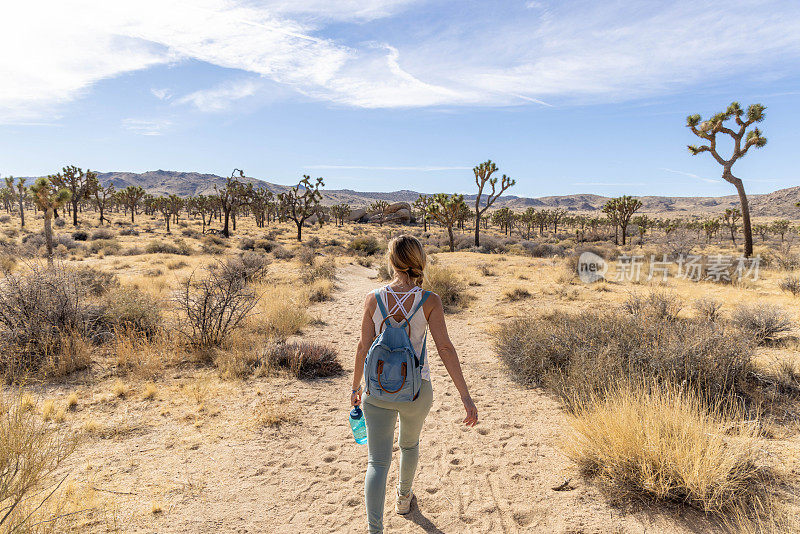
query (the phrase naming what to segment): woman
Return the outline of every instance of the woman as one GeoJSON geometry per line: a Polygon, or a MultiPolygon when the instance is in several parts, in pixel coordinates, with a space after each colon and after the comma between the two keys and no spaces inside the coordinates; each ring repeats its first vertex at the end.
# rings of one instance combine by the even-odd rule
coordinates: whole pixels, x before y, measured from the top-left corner
{"type": "MultiPolygon", "coordinates": [[[[439,355],[460,394],[466,413],[464,424],[474,426],[477,422],[477,410],[469,394],[456,351],[447,333],[443,308],[439,296],[432,293],[425,301],[419,313],[411,314],[421,300],[426,258],[422,245],[415,237],[402,235],[392,240],[388,246],[388,262],[394,274],[393,282],[378,291],[389,316],[388,322],[397,325],[409,318],[411,342],[416,353],[423,358],[422,383],[419,395],[412,402],[392,402],[367,396],[363,396],[363,411],[366,417],[369,459],[365,480],[365,499],[370,533],[383,533],[383,514],[388,471],[391,461],[395,423],[399,415],[400,423],[398,443],[401,452],[399,486],[396,491],[396,510],[400,515],[410,512],[413,495],[411,488],[418,461],[420,432],[432,404],[433,396],[427,355],[423,355],[425,335],[429,327],[439,355]]],[[[360,340],[355,359],[351,405],[358,406],[362,401],[362,381],[365,357],[384,320],[377,303],[375,292],[371,292],[365,301],[360,340]]]]}

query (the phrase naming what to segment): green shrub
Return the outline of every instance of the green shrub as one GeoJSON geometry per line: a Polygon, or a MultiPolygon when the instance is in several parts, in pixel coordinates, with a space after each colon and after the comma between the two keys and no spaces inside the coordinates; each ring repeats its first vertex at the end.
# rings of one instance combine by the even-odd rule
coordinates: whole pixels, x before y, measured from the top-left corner
{"type": "Polygon", "coordinates": [[[374,236],[358,236],[351,241],[348,246],[353,251],[367,255],[373,255],[381,251],[382,247],[378,241],[374,236]]]}

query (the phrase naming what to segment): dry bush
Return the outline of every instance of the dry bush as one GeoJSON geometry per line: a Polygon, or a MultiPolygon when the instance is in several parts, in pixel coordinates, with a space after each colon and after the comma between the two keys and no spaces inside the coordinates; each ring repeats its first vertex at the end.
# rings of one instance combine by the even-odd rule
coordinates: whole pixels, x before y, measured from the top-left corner
{"type": "Polygon", "coordinates": [[[241,278],[226,276],[219,269],[206,269],[204,277],[197,277],[194,273],[180,284],[180,288],[175,294],[174,299],[181,313],[180,330],[192,345],[199,347],[209,347],[221,345],[233,331],[241,326],[255,306],[258,300],[253,290],[241,278]]]}
{"type": "Polygon", "coordinates": [[[765,466],[758,437],[758,421],[744,421],[742,412],[734,408],[722,407],[709,408],[696,394],[665,385],[652,385],[647,388],[625,388],[609,391],[600,398],[593,398],[577,406],[571,417],[572,439],[566,441],[567,453],[587,474],[597,476],[625,497],[677,502],[689,505],[726,521],[736,520],[755,523],[775,509],[771,488],[778,481],[773,471],[765,466]]]}
{"type": "Polygon", "coordinates": [[[273,368],[280,368],[288,371],[297,378],[305,379],[337,376],[343,372],[343,368],[338,358],[337,350],[329,346],[311,342],[293,342],[283,343],[279,342],[269,345],[265,351],[264,358],[268,365],[273,368]]]}
{"type": "Polygon", "coordinates": [[[145,247],[145,252],[149,254],[162,253],[180,255],[191,255],[192,251],[190,246],[186,243],[182,241],[175,243],[167,243],[159,240],[155,240],[149,242],[145,247]]]}
{"type": "Polygon", "coordinates": [[[449,312],[455,311],[465,306],[468,301],[465,282],[455,269],[438,265],[431,264],[427,267],[424,280],[423,288],[437,294],[441,299],[444,309],[449,312]]]}
{"type": "Polygon", "coordinates": [[[793,327],[790,317],[786,312],[777,306],[769,304],[755,304],[749,305],[745,304],[737,307],[732,314],[732,323],[759,343],[765,343],[774,341],[782,335],[791,331],[793,327]]]}
{"type": "Polygon", "coordinates": [[[308,286],[306,291],[309,302],[321,302],[331,300],[333,291],[335,286],[332,280],[322,279],[323,280],[318,280],[312,283],[308,286]]]}
{"type": "Polygon", "coordinates": [[[496,274],[490,265],[485,263],[481,263],[478,267],[479,272],[484,276],[490,277],[491,276],[496,276],[496,274]]]}
{"type": "Polygon", "coordinates": [[[112,239],[117,235],[109,228],[103,227],[99,228],[92,232],[91,236],[91,240],[108,240],[112,239]]]}
{"type": "Polygon", "coordinates": [[[623,310],[631,314],[639,316],[647,316],[667,320],[675,320],[683,306],[682,302],[676,294],[663,291],[653,290],[646,297],[636,293],[630,293],[626,301],[622,306],[623,310]]]}
{"type": "Polygon", "coordinates": [[[377,276],[379,280],[384,281],[388,281],[392,280],[393,276],[392,270],[385,264],[381,264],[377,270],[377,276]]]}
{"type": "Polygon", "coordinates": [[[142,336],[148,339],[155,338],[162,326],[161,303],[149,294],[132,287],[126,287],[113,290],[103,297],[99,305],[97,318],[92,327],[93,331],[107,335],[115,336],[120,333],[124,333],[129,336],[142,336]]]}
{"type": "Polygon", "coordinates": [[[120,335],[116,336],[110,350],[116,359],[117,373],[131,375],[143,379],[154,379],[163,375],[163,371],[166,366],[179,361],[185,357],[179,341],[165,332],[161,332],[153,338],[147,339],[140,335],[131,335],[125,331],[120,335]]]}
{"type": "Polygon", "coordinates": [[[90,267],[81,267],[74,270],[83,286],[92,294],[96,296],[102,295],[113,289],[117,288],[121,285],[118,278],[115,274],[106,272],[96,268],[90,267]]]}
{"type": "Polygon", "coordinates": [[[224,278],[230,278],[234,282],[238,280],[246,284],[264,279],[267,275],[270,262],[269,258],[262,254],[251,252],[246,252],[238,256],[231,257],[211,265],[211,269],[219,271],[220,276],[224,278]]]}
{"type": "Polygon", "coordinates": [[[494,347],[514,378],[527,385],[542,385],[558,393],[569,404],[580,401],[617,384],[628,384],[649,377],[678,384],[685,384],[701,396],[710,400],[728,398],[732,396],[749,399],[757,394],[749,380],[754,347],[750,338],[716,326],[712,323],[661,319],[650,316],[637,316],[612,311],[607,313],[587,312],[572,314],[560,312],[541,317],[521,317],[506,323],[498,329],[494,347]]]}
{"type": "Polygon", "coordinates": [[[254,414],[254,422],[257,428],[266,427],[277,428],[284,424],[295,424],[300,422],[300,418],[298,414],[298,405],[290,398],[286,397],[282,397],[274,401],[262,400],[255,409],[254,414]]]}
{"type": "Polygon", "coordinates": [[[316,253],[314,249],[310,246],[302,246],[297,253],[296,257],[300,263],[304,266],[311,266],[314,264],[316,257],[316,253]]]}
{"type": "Polygon", "coordinates": [[[312,258],[311,262],[303,267],[301,271],[301,279],[304,283],[309,284],[319,280],[334,280],[336,273],[336,264],[333,258],[320,259],[312,258]]]}
{"type": "Polygon", "coordinates": [[[373,255],[379,253],[383,248],[374,236],[362,236],[355,237],[348,245],[348,248],[352,251],[366,255],[373,255]]]}
{"type": "Polygon", "coordinates": [[[782,291],[790,293],[795,297],[800,296],[800,277],[796,276],[787,276],[779,282],[779,287],[782,291]]]}
{"type": "Polygon", "coordinates": [[[300,333],[309,322],[304,294],[296,288],[288,286],[270,286],[263,291],[253,318],[251,328],[260,333],[266,334],[275,339],[285,339],[294,334],[300,333]]]}
{"type": "Polygon", "coordinates": [[[710,322],[716,322],[720,317],[720,311],[722,307],[722,302],[712,297],[702,297],[694,301],[693,306],[701,318],[710,322]]]}
{"type": "Polygon", "coordinates": [[[74,340],[83,338],[88,334],[92,315],[90,305],[85,297],[85,289],[76,273],[57,264],[49,268],[40,264],[32,263],[23,273],[0,273],[0,372],[14,377],[21,373],[39,371],[47,361],[60,369],[64,366],[57,361],[62,354],[73,349],[69,344],[74,340]]]}
{"type": "Polygon", "coordinates": [[[42,518],[35,514],[38,508],[48,500],[64,479],[53,482],[49,478],[74,450],[75,440],[73,435],[60,432],[57,428],[39,419],[28,402],[23,400],[24,395],[20,389],[9,396],[0,397],[0,529],[4,532],[32,532],[32,525],[42,518]]]}
{"type": "Polygon", "coordinates": [[[518,287],[504,292],[504,298],[505,300],[513,302],[529,298],[532,296],[529,290],[524,288],[518,287]]]}

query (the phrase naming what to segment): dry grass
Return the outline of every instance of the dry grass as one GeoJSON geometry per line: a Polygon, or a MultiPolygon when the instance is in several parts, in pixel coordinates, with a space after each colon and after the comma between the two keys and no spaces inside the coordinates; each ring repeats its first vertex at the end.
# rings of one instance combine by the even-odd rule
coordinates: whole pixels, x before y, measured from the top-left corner
{"type": "Polygon", "coordinates": [[[689,391],[682,391],[669,386],[652,386],[646,389],[619,389],[608,392],[601,398],[589,399],[577,406],[569,421],[574,435],[566,443],[567,454],[588,474],[598,477],[624,496],[684,503],[728,521],[755,524],[777,518],[776,503],[770,491],[777,482],[775,473],[765,465],[757,420],[743,421],[743,414],[733,407],[716,407],[709,409],[700,398],[689,391]]]}
{"type": "Polygon", "coordinates": [[[303,292],[294,287],[282,285],[266,286],[261,293],[259,302],[254,310],[251,326],[256,332],[265,334],[276,339],[285,339],[292,335],[300,333],[308,324],[310,319],[305,308],[305,300],[303,292]]]}
{"type": "Polygon", "coordinates": [[[441,299],[445,311],[452,312],[460,309],[467,305],[468,299],[466,292],[466,283],[461,275],[453,268],[435,264],[427,266],[423,288],[436,293],[441,299]]]}
{"type": "Polygon", "coordinates": [[[284,424],[296,424],[300,422],[300,418],[298,412],[299,408],[296,403],[290,398],[286,397],[282,397],[274,401],[266,399],[262,400],[254,410],[254,423],[257,428],[269,427],[272,428],[277,428],[284,424]]]}

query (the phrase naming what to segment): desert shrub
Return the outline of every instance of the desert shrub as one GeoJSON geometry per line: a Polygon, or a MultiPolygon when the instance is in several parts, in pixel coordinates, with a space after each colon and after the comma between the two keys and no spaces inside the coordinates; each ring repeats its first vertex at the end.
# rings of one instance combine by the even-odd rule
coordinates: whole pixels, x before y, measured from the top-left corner
{"type": "Polygon", "coordinates": [[[523,241],[521,244],[526,253],[537,258],[545,258],[557,256],[563,256],[565,253],[564,249],[559,245],[555,245],[544,243],[539,243],[528,241],[523,241]]]}
{"type": "Polygon", "coordinates": [[[115,238],[115,233],[112,229],[105,227],[101,227],[92,232],[91,239],[94,240],[109,240],[115,238]]]}
{"type": "Polygon", "coordinates": [[[54,247],[62,246],[69,250],[75,249],[79,246],[75,239],[70,235],[64,234],[60,234],[54,237],[53,242],[54,247]]]}
{"type": "Polygon", "coordinates": [[[702,396],[711,399],[727,398],[730,394],[748,398],[755,394],[748,386],[754,347],[751,339],[706,322],[696,322],[685,320],[668,320],[655,315],[632,315],[611,310],[607,312],[556,313],[540,317],[521,317],[501,325],[496,334],[495,349],[513,377],[524,384],[544,386],[560,394],[568,404],[584,399],[619,384],[626,384],[648,378],[679,384],[685,384],[702,396]]]}
{"type": "Polygon", "coordinates": [[[245,237],[239,240],[239,247],[241,250],[250,251],[254,250],[255,240],[249,237],[245,237]]]}
{"type": "Polygon", "coordinates": [[[24,272],[4,273],[0,276],[0,372],[13,376],[21,373],[38,371],[49,365],[66,373],[74,369],[65,364],[72,362],[78,368],[86,363],[83,358],[74,358],[75,344],[86,335],[91,315],[90,306],[85,297],[86,291],[77,273],[60,265],[49,268],[39,264],[31,264],[24,272]],[[62,357],[70,361],[61,362],[62,357]]]}
{"type": "MultiPolygon", "coordinates": [[[[507,251],[507,246],[502,241],[491,235],[482,235],[480,239],[480,246],[476,250],[481,253],[503,253],[507,251]]],[[[471,242],[474,243],[474,238],[470,237],[471,242]]]]}
{"type": "Polygon", "coordinates": [[[0,529],[4,532],[39,532],[31,525],[42,518],[34,514],[58,486],[48,484],[48,480],[74,450],[76,441],[73,435],[64,433],[40,417],[20,389],[13,394],[0,399],[0,529]]]}
{"type": "Polygon", "coordinates": [[[704,400],[690,391],[680,390],[673,386],[655,384],[648,387],[615,389],[603,397],[592,399],[577,406],[570,420],[572,435],[567,441],[567,453],[588,475],[597,477],[623,496],[635,500],[645,499],[685,503],[725,521],[746,520],[758,522],[761,515],[770,516],[774,504],[769,487],[778,481],[771,470],[766,467],[758,436],[758,424],[731,424],[731,420],[742,420],[743,414],[737,409],[725,406],[709,409],[704,400]]]}
{"type": "Polygon", "coordinates": [[[201,238],[201,243],[205,246],[212,246],[223,247],[223,248],[227,246],[226,240],[222,237],[212,234],[207,234],[201,238]]]}
{"type": "Polygon", "coordinates": [[[458,273],[453,269],[438,265],[428,266],[423,285],[424,289],[434,292],[440,297],[445,311],[453,311],[465,306],[467,302],[466,285],[464,281],[458,273]]]}
{"type": "Polygon", "coordinates": [[[694,300],[693,307],[701,318],[710,322],[716,322],[720,317],[720,311],[722,307],[722,302],[712,297],[705,297],[694,300]]]}
{"type": "Polygon", "coordinates": [[[308,342],[277,342],[269,345],[265,351],[265,359],[271,367],[285,369],[298,378],[307,379],[336,376],[343,372],[343,368],[339,360],[337,351],[332,347],[323,344],[308,342]]]}
{"type": "Polygon", "coordinates": [[[251,323],[251,327],[256,333],[280,340],[284,340],[292,335],[300,333],[310,320],[307,311],[305,292],[299,290],[295,287],[289,286],[276,285],[265,288],[251,323]]]}
{"type": "Polygon", "coordinates": [[[483,263],[478,266],[478,269],[480,273],[484,276],[496,276],[496,274],[490,265],[483,263]]]}
{"type": "Polygon", "coordinates": [[[11,238],[15,238],[19,235],[19,231],[17,228],[13,227],[8,227],[10,228],[5,228],[3,229],[3,233],[6,237],[11,238]]]}
{"type": "Polygon", "coordinates": [[[0,257],[0,272],[10,272],[16,267],[17,263],[17,259],[14,255],[2,254],[0,257]]]}
{"type": "Polygon", "coordinates": [[[311,266],[314,264],[316,257],[316,253],[314,249],[307,246],[302,246],[299,250],[296,256],[300,263],[305,266],[311,266]]]}
{"type": "Polygon", "coordinates": [[[791,271],[800,268],[800,255],[792,252],[787,248],[781,248],[783,249],[772,250],[765,254],[764,258],[766,266],[775,267],[782,270],[791,271]]]}
{"type": "Polygon", "coordinates": [[[254,249],[258,249],[268,253],[273,251],[277,245],[274,241],[267,239],[259,239],[254,242],[253,247],[254,249]]]}
{"type": "Polygon", "coordinates": [[[779,307],[768,304],[745,304],[737,307],[732,314],[732,323],[759,343],[774,341],[783,334],[792,331],[792,323],[788,314],[779,307]]]}
{"type": "Polygon", "coordinates": [[[348,248],[355,252],[367,255],[375,255],[383,249],[375,236],[362,236],[355,237],[348,245],[348,248]]]}
{"type": "Polygon", "coordinates": [[[336,264],[333,258],[327,258],[325,259],[314,259],[310,265],[304,266],[301,272],[301,280],[305,283],[309,284],[319,280],[334,280],[336,273],[336,264]]]}
{"type": "Polygon", "coordinates": [[[221,269],[206,269],[203,277],[190,276],[181,283],[179,291],[175,295],[175,301],[182,315],[179,328],[193,346],[204,347],[217,346],[226,341],[231,333],[241,326],[257,303],[257,298],[253,290],[239,277],[226,276],[221,269]]]}
{"type": "Polygon", "coordinates": [[[800,277],[796,276],[787,276],[779,282],[779,287],[782,291],[790,293],[795,296],[800,296],[800,277]]]}
{"type": "Polygon", "coordinates": [[[512,301],[512,302],[522,300],[531,297],[531,293],[527,289],[518,287],[511,290],[506,291],[504,295],[505,300],[512,301]]]}
{"type": "Polygon", "coordinates": [[[263,279],[267,274],[270,261],[267,257],[262,254],[251,252],[246,252],[238,256],[231,257],[212,265],[211,268],[218,272],[220,277],[226,279],[230,279],[234,282],[239,281],[245,284],[263,279]]]}
{"type": "Polygon", "coordinates": [[[120,230],[119,233],[120,236],[137,236],[139,235],[139,231],[132,227],[125,227],[120,230]]]}
{"type": "Polygon", "coordinates": [[[107,293],[100,304],[97,321],[93,324],[93,329],[99,333],[122,333],[143,336],[149,339],[154,338],[161,328],[162,322],[160,303],[147,293],[141,291],[135,288],[130,287],[126,288],[116,288],[107,293]]]}
{"type": "Polygon", "coordinates": [[[288,260],[294,258],[294,252],[288,248],[278,245],[273,248],[273,254],[276,259],[281,260],[288,260]]]}
{"type": "Polygon", "coordinates": [[[631,292],[622,307],[626,312],[636,315],[649,316],[667,320],[675,320],[683,305],[681,301],[677,295],[669,292],[653,290],[646,296],[631,292]]]}
{"type": "Polygon", "coordinates": [[[121,250],[118,255],[125,256],[132,256],[141,255],[145,253],[145,251],[139,247],[135,246],[121,250]]]}
{"type": "Polygon", "coordinates": [[[72,238],[76,241],[86,241],[89,237],[89,233],[83,230],[78,230],[72,233],[72,238]]]}
{"type": "Polygon", "coordinates": [[[9,215],[5,214],[4,215],[0,215],[0,223],[4,223],[2,224],[8,223],[11,221],[11,217],[9,215]]]}
{"type": "Polygon", "coordinates": [[[377,275],[379,280],[384,281],[388,281],[393,278],[393,274],[391,268],[386,264],[381,264],[377,270],[377,275]]]}
{"type": "Polygon", "coordinates": [[[184,237],[191,238],[198,238],[201,234],[197,230],[189,228],[184,227],[181,231],[181,235],[184,237]]]}
{"type": "Polygon", "coordinates": [[[333,281],[328,279],[320,279],[322,280],[317,280],[309,285],[307,289],[308,299],[311,302],[321,302],[331,300],[334,287],[333,281]]]}
{"type": "Polygon", "coordinates": [[[306,246],[310,247],[313,249],[320,248],[322,245],[321,241],[318,236],[313,236],[306,240],[306,246]]]}
{"type": "Polygon", "coordinates": [[[102,295],[113,289],[117,288],[121,285],[118,278],[114,273],[109,273],[93,267],[82,267],[74,269],[77,276],[80,282],[90,293],[96,296],[102,295]]]}
{"type": "Polygon", "coordinates": [[[88,246],[90,252],[95,253],[101,252],[101,251],[105,254],[112,255],[117,253],[121,249],[121,245],[119,243],[116,239],[98,239],[90,242],[88,246]]]}
{"type": "Polygon", "coordinates": [[[161,253],[181,255],[191,255],[191,249],[188,244],[182,241],[175,244],[163,242],[159,240],[155,240],[149,242],[145,247],[145,252],[150,254],[161,253]]]}
{"type": "Polygon", "coordinates": [[[55,227],[59,228],[63,228],[66,224],[66,222],[64,219],[60,217],[56,217],[53,222],[55,227]]]}

